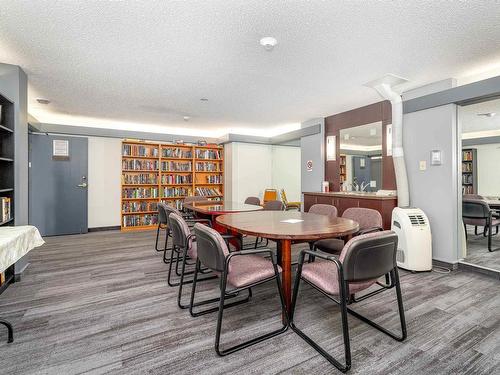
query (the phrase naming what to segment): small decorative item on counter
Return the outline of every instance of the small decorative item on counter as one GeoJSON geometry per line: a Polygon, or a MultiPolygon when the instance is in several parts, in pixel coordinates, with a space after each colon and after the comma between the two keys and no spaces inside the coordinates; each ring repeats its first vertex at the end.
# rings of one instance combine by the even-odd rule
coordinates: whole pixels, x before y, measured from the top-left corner
{"type": "Polygon", "coordinates": [[[329,182],[327,181],[323,181],[322,184],[322,192],[329,192],[329,182]]]}

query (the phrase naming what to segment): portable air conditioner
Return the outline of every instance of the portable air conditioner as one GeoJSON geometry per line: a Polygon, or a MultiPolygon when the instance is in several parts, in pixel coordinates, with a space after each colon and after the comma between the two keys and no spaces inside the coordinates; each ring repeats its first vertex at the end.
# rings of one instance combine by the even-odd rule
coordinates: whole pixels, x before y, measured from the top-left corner
{"type": "Polygon", "coordinates": [[[412,271],[432,271],[432,242],[431,231],[428,219],[424,212],[417,208],[402,208],[396,207],[392,212],[392,224],[391,228],[398,236],[397,265],[402,268],[412,271]]]}

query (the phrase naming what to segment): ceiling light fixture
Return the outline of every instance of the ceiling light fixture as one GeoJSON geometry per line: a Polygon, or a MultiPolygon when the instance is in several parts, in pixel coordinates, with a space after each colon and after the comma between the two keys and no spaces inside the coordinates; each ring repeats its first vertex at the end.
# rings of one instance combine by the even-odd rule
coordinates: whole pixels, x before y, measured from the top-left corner
{"type": "Polygon", "coordinates": [[[260,45],[264,47],[266,51],[272,51],[274,48],[278,43],[277,39],[273,37],[264,37],[260,39],[260,45]]]}
{"type": "Polygon", "coordinates": [[[200,101],[207,102],[208,100],[208,98],[200,98],[200,101]]]}
{"type": "Polygon", "coordinates": [[[494,112],[490,112],[486,113],[478,113],[477,116],[486,117],[490,118],[495,116],[497,114],[494,112]]]}
{"type": "Polygon", "coordinates": [[[183,119],[185,121],[189,121],[190,119],[190,117],[188,116],[184,116],[183,119]]]}
{"type": "Polygon", "coordinates": [[[41,98],[36,98],[36,101],[40,104],[46,105],[50,103],[50,100],[41,98]]]}

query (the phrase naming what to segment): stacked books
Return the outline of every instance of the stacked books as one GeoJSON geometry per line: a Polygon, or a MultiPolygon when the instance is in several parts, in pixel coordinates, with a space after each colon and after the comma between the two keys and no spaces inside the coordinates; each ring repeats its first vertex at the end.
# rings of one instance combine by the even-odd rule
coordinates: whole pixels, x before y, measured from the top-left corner
{"type": "Polygon", "coordinates": [[[9,221],[11,218],[11,198],[5,197],[0,197],[0,206],[1,204],[0,211],[0,221],[3,222],[9,221]]]}

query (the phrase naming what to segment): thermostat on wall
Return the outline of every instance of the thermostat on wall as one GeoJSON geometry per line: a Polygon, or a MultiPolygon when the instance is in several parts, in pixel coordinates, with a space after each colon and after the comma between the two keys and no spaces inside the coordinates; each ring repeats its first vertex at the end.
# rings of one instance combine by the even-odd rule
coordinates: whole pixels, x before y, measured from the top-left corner
{"type": "Polygon", "coordinates": [[[431,165],[441,165],[442,163],[442,154],[440,150],[432,150],[431,153],[431,165]]]}

